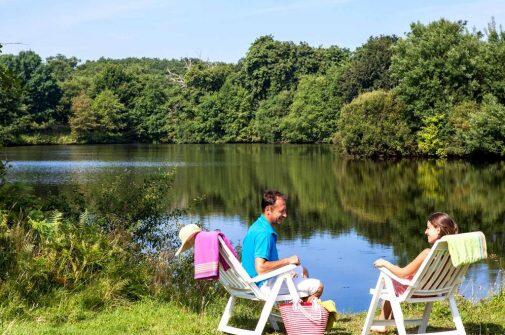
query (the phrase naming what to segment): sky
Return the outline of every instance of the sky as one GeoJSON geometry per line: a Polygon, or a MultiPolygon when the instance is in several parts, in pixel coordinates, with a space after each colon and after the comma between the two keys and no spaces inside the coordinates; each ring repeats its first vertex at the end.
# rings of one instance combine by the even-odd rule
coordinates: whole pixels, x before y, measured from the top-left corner
{"type": "Polygon", "coordinates": [[[2,52],[16,54],[21,50],[33,50],[44,58],[58,54],[77,57],[83,61],[101,58],[149,57],[166,58],[197,57],[205,60],[214,61],[236,62],[246,54],[248,48],[255,39],[263,35],[272,35],[278,40],[299,42],[304,41],[313,46],[327,46],[334,45],[354,49],[367,41],[368,37],[384,34],[395,34],[402,37],[408,31],[410,23],[418,21],[426,23],[443,17],[452,20],[464,20],[468,22],[468,27],[483,30],[494,16],[497,25],[505,24],[505,0],[484,0],[480,1],[460,0],[391,1],[365,0],[256,0],[252,1],[234,0],[79,0],[0,0],[0,43],[23,43],[4,45],[2,52]]]}

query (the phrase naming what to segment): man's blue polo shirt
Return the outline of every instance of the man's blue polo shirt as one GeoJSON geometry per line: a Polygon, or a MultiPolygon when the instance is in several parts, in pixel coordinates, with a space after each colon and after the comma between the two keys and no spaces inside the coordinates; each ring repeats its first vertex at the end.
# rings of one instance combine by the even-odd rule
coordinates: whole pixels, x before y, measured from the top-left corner
{"type": "MultiPolygon", "coordinates": [[[[242,262],[243,266],[250,277],[254,277],[258,275],[255,268],[255,258],[262,258],[268,261],[275,261],[279,260],[276,245],[278,235],[276,231],[264,215],[261,215],[250,227],[243,241],[242,252],[242,262]]],[[[264,282],[264,281],[256,283],[260,287],[264,282]]]]}

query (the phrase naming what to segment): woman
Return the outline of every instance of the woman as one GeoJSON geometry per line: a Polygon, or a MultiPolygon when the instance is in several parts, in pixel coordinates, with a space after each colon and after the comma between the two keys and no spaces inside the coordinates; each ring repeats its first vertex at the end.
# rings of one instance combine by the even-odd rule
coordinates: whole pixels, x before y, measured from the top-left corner
{"type": "MultiPolygon", "coordinates": [[[[448,214],[440,212],[437,212],[430,215],[427,220],[425,234],[427,237],[428,243],[433,244],[442,237],[446,235],[457,234],[458,232],[458,226],[448,214]]],[[[431,250],[427,248],[420,253],[414,260],[404,267],[400,267],[389,262],[383,259],[379,259],[374,262],[374,266],[378,268],[383,267],[387,269],[395,275],[401,278],[412,279],[431,250]]],[[[383,302],[380,319],[392,319],[393,317],[392,309],[388,300],[383,302]]],[[[399,283],[393,280],[396,295],[399,296],[406,290],[407,286],[399,283]]],[[[370,330],[379,333],[384,333],[387,331],[385,326],[372,326],[370,330]]]]}

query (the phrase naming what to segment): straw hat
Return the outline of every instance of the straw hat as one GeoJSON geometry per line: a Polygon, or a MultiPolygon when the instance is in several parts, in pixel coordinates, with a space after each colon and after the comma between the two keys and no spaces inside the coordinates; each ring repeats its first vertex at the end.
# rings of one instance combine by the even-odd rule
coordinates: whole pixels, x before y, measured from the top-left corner
{"type": "Polygon", "coordinates": [[[193,237],[198,233],[201,232],[201,228],[199,227],[195,224],[188,224],[181,228],[179,232],[179,237],[182,243],[181,247],[176,252],[175,256],[179,255],[182,252],[186,250],[191,247],[194,241],[193,237]]]}

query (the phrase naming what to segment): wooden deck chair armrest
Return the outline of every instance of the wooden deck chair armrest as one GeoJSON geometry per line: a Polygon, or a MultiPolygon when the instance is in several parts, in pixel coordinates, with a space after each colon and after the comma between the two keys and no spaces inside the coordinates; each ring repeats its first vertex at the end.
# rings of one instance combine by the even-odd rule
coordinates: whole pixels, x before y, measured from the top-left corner
{"type": "Polygon", "coordinates": [[[379,270],[388,277],[396,281],[401,284],[409,286],[412,286],[412,282],[411,281],[397,276],[387,269],[383,267],[380,267],[379,270]]]}
{"type": "Polygon", "coordinates": [[[291,271],[295,269],[297,267],[293,264],[289,264],[291,265],[287,265],[280,268],[252,278],[248,282],[253,283],[265,280],[291,271]]]}

